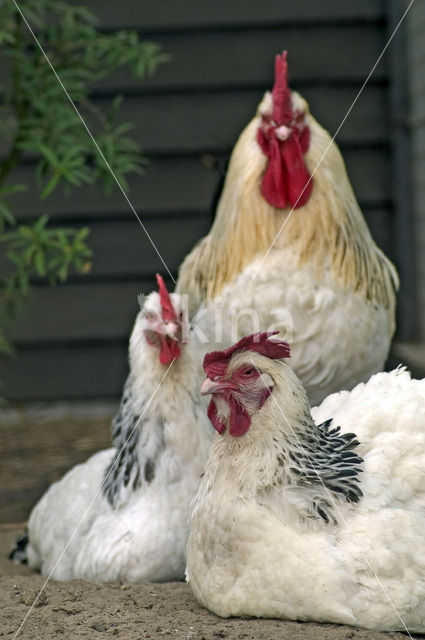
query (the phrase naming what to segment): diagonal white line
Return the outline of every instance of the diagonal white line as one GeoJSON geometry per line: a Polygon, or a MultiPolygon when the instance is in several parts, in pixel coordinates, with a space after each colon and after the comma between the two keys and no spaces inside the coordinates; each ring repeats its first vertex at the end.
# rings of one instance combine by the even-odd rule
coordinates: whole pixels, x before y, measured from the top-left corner
{"type": "MultiPolygon", "coordinates": [[[[290,423],[273,394],[271,392],[270,396],[274,402],[290,430],[297,441],[304,455],[309,461],[313,470],[335,508],[341,520],[349,533],[352,533],[334,497],[324,483],[315,467],[311,458],[306,451],[290,423]]],[[[381,580],[376,573],[365,552],[356,542],[354,536],[352,536],[352,540],[357,549],[363,556],[369,568],[373,575],[400,621],[405,631],[411,640],[414,640],[411,635],[404,621],[390,597],[381,580]]],[[[251,358],[251,363],[258,373],[264,385],[268,390],[268,387],[254,361],[251,358]]],[[[276,361],[283,366],[288,366],[281,362],[276,361]]]]}
{"type": "Polygon", "coordinates": [[[153,240],[142,221],[109,163],[90,130],[88,126],[66,88],[32,29],[16,0],[12,0],[33,38],[43,55],[70,103],[87,132],[95,147],[115,181],[130,208],[136,217],[157,255],[174,283],[175,285],[175,280],[153,240]]]}
{"type": "Polygon", "coordinates": [[[408,6],[396,26],[375,63],[370,71],[337,129],[326,148],[307,182],[286,218],[267,251],[264,255],[259,265],[252,276],[250,284],[254,281],[269,254],[293,213],[300,199],[308,187],[326,155],[329,149],[334,142],[336,137],[356,104],[367,84],[390,44],[407,14],[413,4],[414,0],[411,0],[408,6]]]}
{"type": "Polygon", "coordinates": [[[99,494],[105,482],[117,463],[121,454],[125,448],[129,440],[143,417],[166,377],[176,360],[173,359],[153,393],[127,439],[116,457],[115,461],[111,466],[108,472],[104,477],[96,493],[83,514],[75,529],[60,555],[37,595],[34,601],[25,616],[22,622],[13,638],[15,640],[23,627],[27,619],[31,613],[41,594],[44,590],[75,536],[99,494]]]}

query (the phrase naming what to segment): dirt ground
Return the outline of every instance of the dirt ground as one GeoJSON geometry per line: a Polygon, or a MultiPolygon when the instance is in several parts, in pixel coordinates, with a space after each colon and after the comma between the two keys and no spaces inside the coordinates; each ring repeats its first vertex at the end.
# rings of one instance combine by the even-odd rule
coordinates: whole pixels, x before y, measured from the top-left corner
{"type": "Polygon", "coordinates": [[[389,639],[400,640],[407,637],[401,634],[389,634],[366,631],[343,626],[291,622],[274,620],[240,619],[221,619],[201,608],[194,599],[188,586],[183,583],[151,584],[125,584],[119,583],[99,584],[76,581],[65,583],[49,581],[32,611],[31,607],[46,579],[33,573],[26,567],[12,563],[7,556],[15,538],[23,529],[2,526],[0,533],[0,638],[17,638],[24,640],[67,640],[82,638],[99,639],[111,637],[123,640],[157,640],[167,638],[195,640],[218,640],[222,638],[241,640],[380,640],[389,639]],[[17,636],[17,632],[29,612],[28,617],[17,636]]]}

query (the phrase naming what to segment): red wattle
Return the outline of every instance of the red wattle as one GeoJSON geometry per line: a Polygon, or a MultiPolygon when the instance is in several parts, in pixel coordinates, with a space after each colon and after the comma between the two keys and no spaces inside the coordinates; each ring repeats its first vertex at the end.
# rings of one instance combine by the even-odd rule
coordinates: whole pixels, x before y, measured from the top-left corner
{"type": "Polygon", "coordinates": [[[230,425],[229,430],[230,434],[234,437],[239,437],[245,434],[249,428],[251,423],[251,419],[249,415],[244,406],[233,397],[229,395],[228,402],[230,409],[230,425]]]}
{"type": "Polygon", "coordinates": [[[220,435],[224,432],[226,428],[225,424],[222,422],[218,416],[217,409],[214,399],[215,398],[211,398],[208,407],[207,414],[214,428],[220,435]]]}
{"type": "Polygon", "coordinates": [[[261,188],[261,192],[266,201],[274,207],[281,209],[285,208],[288,204],[287,187],[288,180],[284,174],[284,168],[282,162],[280,146],[278,141],[274,136],[269,145],[269,161],[262,180],[261,188]]]}
{"type": "Polygon", "coordinates": [[[180,355],[180,348],[177,343],[178,342],[172,341],[168,342],[166,337],[161,336],[160,356],[160,360],[161,364],[166,364],[164,365],[170,364],[172,360],[177,359],[180,355]]]}
{"type": "Polygon", "coordinates": [[[312,181],[305,165],[303,155],[302,147],[297,135],[293,134],[279,147],[282,154],[282,161],[286,171],[286,191],[289,204],[294,208],[298,208],[306,204],[310,196],[312,188],[312,181]]]}

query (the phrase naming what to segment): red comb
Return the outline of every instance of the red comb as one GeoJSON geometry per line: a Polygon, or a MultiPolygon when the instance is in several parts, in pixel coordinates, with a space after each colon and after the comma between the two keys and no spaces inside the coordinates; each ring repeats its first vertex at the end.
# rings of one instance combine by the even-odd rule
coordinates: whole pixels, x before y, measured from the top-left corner
{"type": "Polygon", "coordinates": [[[246,351],[252,351],[260,354],[272,359],[290,358],[290,348],[288,343],[280,339],[272,339],[273,336],[280,332],[276,331],[271,332],[259,332],[244,337],[235,344],[227,349],[222,351],[216,351],[206,354],[203,364],[204,371],[210,379],[225,373],[230,359],[234,353],[246,351]]]}
{"type": "Polygon", "coordinates": [[[157,274],[156,273],[156,277],[159,288],[159,292],[161,305],[162,309],[162,316],[163,320],[168,321],[173,321],[177,319],[177,315],[171,300],[170,295],[168,291],[161,275],[157,274]]]}
{"type": "Polygon", "coordinates": [[[272,118],[278,125],[289,124],[293,116],[293,110],[289,86],[288,85],[288,76],[287,51],[283,51],[282,55],[276,55],[275,60],[275,76],[274,85],[272,90],[273,106],[272,118]]]}

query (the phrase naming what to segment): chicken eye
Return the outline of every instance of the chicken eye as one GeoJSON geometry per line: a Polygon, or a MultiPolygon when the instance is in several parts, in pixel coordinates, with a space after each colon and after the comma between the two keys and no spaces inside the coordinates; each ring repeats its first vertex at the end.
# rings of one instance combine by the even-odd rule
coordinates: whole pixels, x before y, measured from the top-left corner
{"type": "Polygon", "coordinates": [[[248,369],[244,371],[244,375],[248,376],[252,374],[253,373],[253,369],[248,369]]]}
{"type": "Polygon", "coordinates": [[[156,319],[156,314],[150,311],[146,310],[144,311],[143,312],[143,317],[148,320],[152,321],[156,319]]]}

